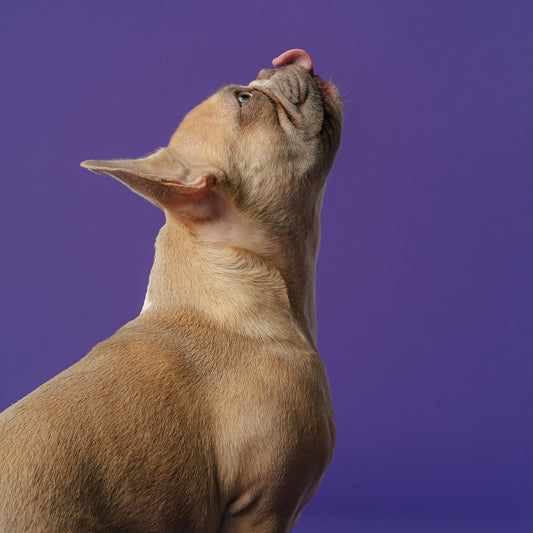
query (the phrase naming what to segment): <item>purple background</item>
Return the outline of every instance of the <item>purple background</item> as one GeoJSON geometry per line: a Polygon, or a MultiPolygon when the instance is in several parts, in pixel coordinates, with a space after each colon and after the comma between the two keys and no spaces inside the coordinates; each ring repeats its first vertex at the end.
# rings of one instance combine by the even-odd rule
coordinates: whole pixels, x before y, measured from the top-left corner
{"type": "Polygon", "coordinates": [[[513,532],[533,529],[533,280],[533,69],[532,2],[473,1],[249,2],[93,1],[83,2],[1,2],[0,21],[2,207],[0,400],[3,409],[72,363],[140,311],[152,259],[154,238],[163,220],[159,211],[114,181],[78,168],[84,158],[139,157],[165,144],[185,113],[226,82],[247,83],[275,56],[288,48],[303,47],[312,54],[316,72],[338,84],[346,102],[343,144],[328,184],[323,213],[323,241],[318,268],[319,347],[330,377],[338,431],[337,452],[319,493],[299,522],[296,532],[513,532]]]}

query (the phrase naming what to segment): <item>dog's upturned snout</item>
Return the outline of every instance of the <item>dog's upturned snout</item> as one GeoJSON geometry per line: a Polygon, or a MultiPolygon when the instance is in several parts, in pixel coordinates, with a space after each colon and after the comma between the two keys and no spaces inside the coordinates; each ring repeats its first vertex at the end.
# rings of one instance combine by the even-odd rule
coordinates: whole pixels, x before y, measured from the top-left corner
{"type": "Polygon", "coordinates": [[[258,73],[257,80],[268,80],[273,76],[276,71],[275,69],[268,69],[264,68],[258,73]]]}
{"type": "MultiPolygon", "coordinates": [[[[278,92],[283,94],[288,101],[295,105],[302,104],[307,99],[309,92],[309,81],[306,77],[302,77],[302,73],[301,69],[297,69],[289,64],[286,68],[278,69],[262,69],[257,76],[258,85],[263,85],[272,89],[275,87],[278,92]]],[[[252,81],[252,86],[255,84],[252,81]]]]}

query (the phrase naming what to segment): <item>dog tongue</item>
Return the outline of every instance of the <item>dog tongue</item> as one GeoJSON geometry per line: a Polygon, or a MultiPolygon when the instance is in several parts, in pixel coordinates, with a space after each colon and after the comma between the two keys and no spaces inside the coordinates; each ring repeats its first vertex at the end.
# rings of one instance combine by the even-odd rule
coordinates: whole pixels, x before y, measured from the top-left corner
{"type": "Polygon", "coordinates": [[[279,56],[273,59],[272,62],[275,67],[281,67],[288,64],[294,63],[302,67],[309,72],[313,71],[312,70],[312,61],[311,57],[308,52],[302,49],[292,49],[287,51],[286,51],[279,56]]]}

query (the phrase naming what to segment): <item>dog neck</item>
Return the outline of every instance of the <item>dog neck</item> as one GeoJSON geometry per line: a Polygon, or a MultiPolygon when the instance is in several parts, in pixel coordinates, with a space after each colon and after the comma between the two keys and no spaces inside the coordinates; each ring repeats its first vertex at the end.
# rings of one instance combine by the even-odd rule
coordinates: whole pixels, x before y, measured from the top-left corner
{"type": "Polygon", "coordinates": [[[215,325],[239,335],[259,337],[265,340],[293,338],[296,333],[314,347],[316,324],[314,301],[314,259],[299,257],[291,262],[282,257],[272,262],[246,249],[207,242],[183,223],[167,214],[167,219],[156,240],[154,262],[150,275],[145,301],[140,316],[147,319],[160,317],[169,320],[178,315],[196,314],[215,325]]]}

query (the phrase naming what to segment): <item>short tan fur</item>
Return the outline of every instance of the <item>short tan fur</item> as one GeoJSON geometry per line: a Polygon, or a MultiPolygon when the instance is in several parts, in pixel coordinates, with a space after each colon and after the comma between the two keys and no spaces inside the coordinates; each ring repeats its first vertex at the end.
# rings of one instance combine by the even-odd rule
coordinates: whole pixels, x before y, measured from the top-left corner
{"type": "Polygon", "coordinates": [[[154,263],[142,312],[78,362],[0,414],[0,532],[86,532],[93,531],[215,533],[290,532],[302,510],[315,493],[333,453],[335,434],[328,382],[322,361],[316,351],[315,264],[319,243],[319,217],[325,182],[341,140],[342,102],[334,86],[314,76],[308,54],[301,50],[285,52],[282,69],[263,70],[250,86],[226,86],[190,112],[173,135],[168,146],[147,157],[135,160],[85,161],[82,167],[117,179],[164,211],[166,221],[157,238],[154,263]]]}

